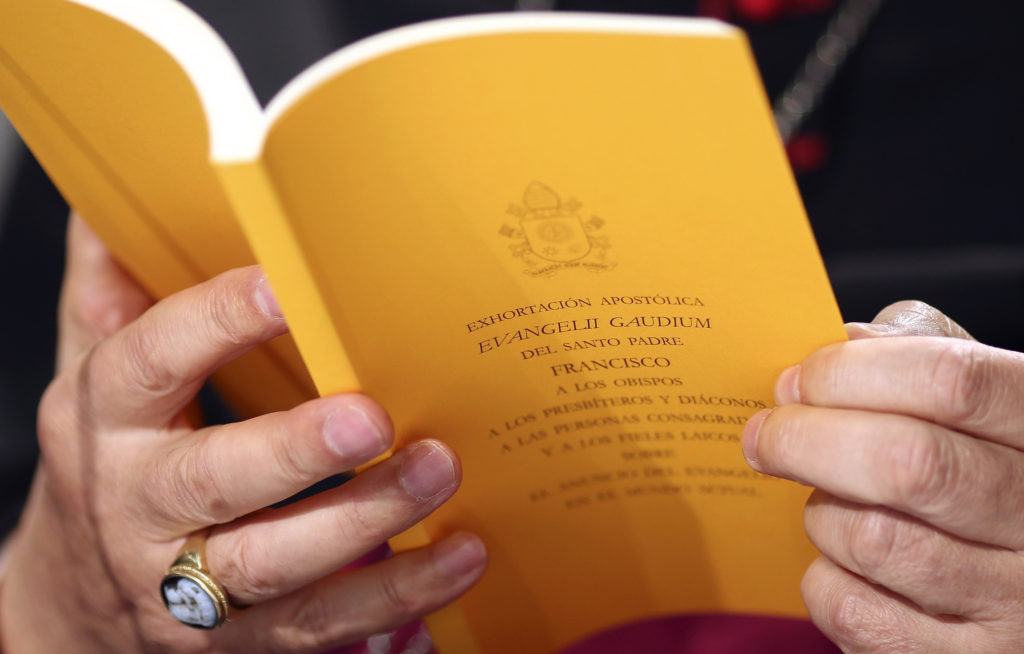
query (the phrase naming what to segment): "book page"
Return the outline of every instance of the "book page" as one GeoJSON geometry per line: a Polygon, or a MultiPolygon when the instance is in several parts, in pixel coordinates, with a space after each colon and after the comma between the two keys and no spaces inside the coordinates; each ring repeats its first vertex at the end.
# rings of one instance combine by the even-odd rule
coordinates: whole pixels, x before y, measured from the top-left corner
{"type": "MultiPolygon", "coordinates": [[[[0,0],[0,100],[8,116],[72,207],[78,210],[132,275],[157,299],[201,282],[225,270],[255,262],[210,161],[210,121],[224,131],[225,119],[213,120],[186,65],[201,60],[207,86],[234,100],[220,111],[232,113],[236,126],[248,122],[251,147],[258,149],[263,116],[226,46],[193,14],[177,3],[164,0],[142,3],[131,0],[88,1],[134,17],[134,26],[81,4],[64,0],[0,0]],[[138,32],[149,28],[162,30],[162,38],[138,32]],[[178,61],[166,48],[176,45],[183,59],[178,61]]],[[[282,337],[229,365],[217,376],[222,391],[242,416],[289,408],[316,394],[290,337],[282,337]]]]}
{"type": "MultiPolygon", "coordinates": [[[[846,337],[745,40],[737,32],[683,36],[609,30],[573,34],[564,28],[454,37],[379,56],[319,85],[282,113],[267,139],[263,164],[337,332],[345,347],[365,390],[389,408],[403,441],[430,436],[450,442],[462,457],[466,481],[457,496],[425,523],[432,536],[466,528],[484,537],[493,561],[482,582],[459,603],[480,652],[551,652],[589,634],[632,620],[675,613],[728,612],[802,616],[798,583],[813,554],[800,525],[807,489],[751,472],[742,458],[739,436],[747,416],[772,404],[772,383],[779,372],[820,346],[846,337]]],[[[250,233],[272,280],[296,263],[257,227],[250,233]]],[[[336,373],[312,357],[306,360],[320,387],[329,388],[336,373]]]]}

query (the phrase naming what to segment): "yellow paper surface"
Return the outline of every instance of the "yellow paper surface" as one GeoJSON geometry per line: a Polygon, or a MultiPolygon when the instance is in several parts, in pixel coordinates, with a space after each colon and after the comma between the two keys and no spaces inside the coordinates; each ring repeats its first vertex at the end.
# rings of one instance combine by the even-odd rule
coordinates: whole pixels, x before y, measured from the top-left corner
{"type": "MultiPolygon", "coordinates": [[[[287,112],[270,131],[263,160],[298,245],[364,388],[392,412],[402,441],[435,436],[453,445],[463,459],[465,482],[457,496],[424,523],[434,537],[465,528],[483,536],[493,561],[483,581],[459,603],[481,652],[550,652],[611,625],[663,614],[718,611],[802,616],[798,582],[813,553],[800,527],[806,489],[752,473],[742,459],[739,437],[745,418],[771,402],[774,375],[821,345],[844,338],[841,323],[743,37],[674,38],[642,35],[534,33],[455,39],[386,55],[326,83],[287,112]]],[[[272,276],[294,264],[267,239],[262,257],[272,276]]],[[[320,386],[332,386],[333,371],[314,353],[306,359],[320,386]]]]}
{"type": "MultiPolygon", "coordinates": [[[[73,208],[77,209],[134,277],[157,299],[201,282],[225,270],[255,262],[210,162],[206,118],[192,85],[177,63],[152,41],[107,16],[63,0],[0,0],[0,101],[5,112],[73,208]]],[[[316,394],[290,337],[282,337],[227,366],[218,375],[219,388],[242,416],[289,408],[316,394]]]]}

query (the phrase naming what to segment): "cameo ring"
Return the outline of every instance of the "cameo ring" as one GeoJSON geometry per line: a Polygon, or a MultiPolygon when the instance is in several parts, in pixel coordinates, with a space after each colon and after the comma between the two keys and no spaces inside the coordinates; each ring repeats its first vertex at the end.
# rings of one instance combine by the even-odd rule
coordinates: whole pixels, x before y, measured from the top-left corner
{"type": "Polygon", "coordinates": [[[203,629],[212,629],[221,625],[227,620],[230,603],[224,589],[207,568],[205,553],[206,540],[210,530],[204,529],[191,534],[181,549],[177,557],[166,572],[160,587],[163,600],[172,616],[181,622],[192,627],[203,629]]]}

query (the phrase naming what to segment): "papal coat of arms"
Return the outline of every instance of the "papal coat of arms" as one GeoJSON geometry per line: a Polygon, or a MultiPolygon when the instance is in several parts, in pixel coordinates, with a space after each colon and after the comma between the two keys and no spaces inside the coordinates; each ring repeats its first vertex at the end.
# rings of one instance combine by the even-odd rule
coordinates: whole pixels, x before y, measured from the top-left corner
{"type": "Polygon", "coordinates": [[[523,206],[510,205],[507,212],[519,218],[518,228],[505,224],[498,233],[514,241],[509,246],[513,256],[522,259],[527,266],[525,273],[538,276],[547,276],[565,268],[582,268],[597,272],[609,270],[616,264],[607,262],[608,236],[598,234],[606,222],[597,216],[591,216],[585,221],[581,215],[582,204],[571,198],[564,203],[556,192],[543,183],[534,181],[527,186],[522,198],[523,206]]]}

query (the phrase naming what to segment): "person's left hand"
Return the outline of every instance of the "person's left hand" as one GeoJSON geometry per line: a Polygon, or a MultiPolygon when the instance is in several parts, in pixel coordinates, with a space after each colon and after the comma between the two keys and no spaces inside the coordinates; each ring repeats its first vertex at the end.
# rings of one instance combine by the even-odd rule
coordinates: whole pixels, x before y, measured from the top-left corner
{"type": "Polygon", "coordinates": [[[1024,641],[1024,432],[1024,355],[979,344],[943,314],[921,303],[901,303],[885,309],[872,325],[849,325],[850,342],[825,347],[780,375],[775,391],[778,407],[753,416],[744,431],[743,450],[754,469],[817,487],[805,510],[807,534],[824,555],[809,567],[801,589],[813,620],[844,652],[959,653],[967,652],[1018,653],[1024,641]]]}

